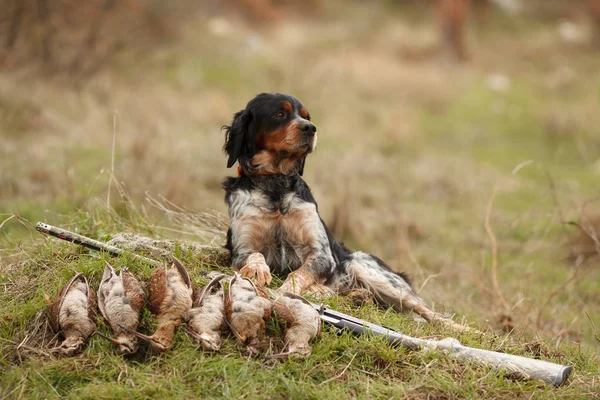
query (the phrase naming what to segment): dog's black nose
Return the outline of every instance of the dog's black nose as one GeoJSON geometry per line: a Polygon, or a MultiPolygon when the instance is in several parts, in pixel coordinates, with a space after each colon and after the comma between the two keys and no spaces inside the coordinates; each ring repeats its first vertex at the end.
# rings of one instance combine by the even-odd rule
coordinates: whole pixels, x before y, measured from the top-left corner
{"type": "Polygon", "coordinates": [[[300,131],[304,134],[306,134],[312,136],[316,133],[317,129],[315,125],[311,123],[305,123],[300,127],[300,131]]]}

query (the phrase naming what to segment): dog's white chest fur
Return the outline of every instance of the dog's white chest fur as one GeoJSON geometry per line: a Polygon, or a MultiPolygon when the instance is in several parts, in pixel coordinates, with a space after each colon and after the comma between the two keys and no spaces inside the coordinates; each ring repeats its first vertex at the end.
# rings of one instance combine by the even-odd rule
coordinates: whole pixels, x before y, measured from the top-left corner
{"type": "MultiPolygon", "coordinates": [[[[315,204],[303,201],[295,193],[291,192],[284,195],[279,202],[274,202],[260,191],[236,190],[230,197],[229,215],[231,223],[230,228],[236,254],[249,254],[255,252],[259,252],[263,254],[269,266],[278,270],[295,269],[304,263],[312,250],[327,242],[326,233],[321,223],[315,204]]],[[[235,266],[236,260],[233,260],[235,266]]]]}

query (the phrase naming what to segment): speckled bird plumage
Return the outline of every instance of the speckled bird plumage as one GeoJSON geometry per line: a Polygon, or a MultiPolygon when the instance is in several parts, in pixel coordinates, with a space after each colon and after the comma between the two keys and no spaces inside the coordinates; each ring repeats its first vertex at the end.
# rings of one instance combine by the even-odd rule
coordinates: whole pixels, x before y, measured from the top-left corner
{"type": "Polygon", "coordinates": [[[314,338],[318,336],[321,330],[321,322],[320,315],[308,301],[301,297],[290,293],[283,293],[273,300],[273,310],[279,321],[284,322],[285,326],[285,341],[288,355],[309,356],[312,350],[309,342],[314,338]]]}
{"type": "Polygon", "coordinates": [[[258,352],[265,333],[266,323],[270,318],[272,310],[272,305],[270,300],[264,292],[255,286],[251,280],[244,278],[236,272],[230,282],[226,298],[226,316],[230,328],[235,335],[245,347],[245,352],[250,355],[256,355],[258,352]]]}
{"type": "Polygon", "coordinates": [[[222,343],[221,332],[226,327],[225,314],[224,289],[221,280],[227,276],[221,274],[217,274],[198,295],[194,302],[194,306],[189,312],[187,317],[188,323],[192,330],[190,334],[201,343],[204,350],[211,351],[218,351],[222,343]]]}
{"type": "Polygon", "coordinates": [[[57,296],[50,309],[51,325],[54,331],[62,336],[65,339],[57,349],[60,354],[67,356],[72,356],[82,351],[87,338],[95,332],[96,328],[96,305],[95,294],[93,290],[89,285],[87,279],[80,273],[76,273],[74,277],[65,285],[57,296]]]}
{"type": "Polygon", "coordinates": [[[140,319],[140,311],[142,310],[146,297],[144,289],[139,279],[126,268],[121,269],[119,275],[110,264],[106,263],[101,283],[98,290],[98,305],[101,313],[112,329],[114,333],[114,339],[110,339],[118,346],[119,353],[126,355],[134,354],[138,348],[138,337],[123,328],[124,327],[134,330],[138,327],[140,319]]]}
{"type": "Polygon", "coordinates": [[[153,350],[157,352],[162,352],[168,349],[172,344],[174,338],[176,326],[181,322],[192,307],[193,289],[190,277],[186,269],[180,261],[173,257],[171,266],[164,265],[156,268],[151,277],[148,287],[149,310],[156,316],[158,326],[155,332],[150,336],[144,335],[129,329],[126,330],[149,342],[153,350]]]}

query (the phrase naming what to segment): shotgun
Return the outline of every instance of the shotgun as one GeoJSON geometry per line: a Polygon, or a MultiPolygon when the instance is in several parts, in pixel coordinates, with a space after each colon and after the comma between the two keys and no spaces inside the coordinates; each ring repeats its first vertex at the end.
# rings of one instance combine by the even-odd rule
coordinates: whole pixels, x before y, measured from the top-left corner
{"type": "MultiPolygon", "coordinates": [[[[413,350],[443,351],[448,353],[449,357],[470,362],[504,371],[505,373],[525,379],[537,379],[558,386],[562,385],[573,371],[573,367],[520,356],[463,346],[457,339],[447,338],[440,340],[430,340],[411,337],[385,327],[374,324],[328,308],[324,306],[310,303],[320,315],[321,320],[340,329],[349,331],[355,334],[370,334],[384,337],[389,343],[413,350]]],[[[134,253],[127,252],[114,246],[71,232],[38,221],[36,229],[41,232],[98,251],[105,251],[113,257],[128,254],[134,258],[155,266],[161,264],[160,262],[134,253]]]]}
{"type": "Polygon", "coordinates": [[[103,242],[98,241],[60,228],[40,222],[36,223],[36,230],[42,233],[73,243],[98,251],[104,251],[114,257],[120,256],[126,254],[134,258],[154,266],[157,266],[163,264],[158,261],[130,252],[121,249],[103,242]]]}
{"type": "Polygon", "coordinates": [[[325,307],[325,305],[310,304],[318,311],[323,321],[338,328],[357,334],[371,334],[384,337],[389,343],[413,350],[423,350],[432,351],[439,350],[446,351],[450,357],[501,370],[510,375],[525,379],[536,379],[559,386],[564,383],[572,371],[572,367],[520,356],[464,346],[456,338],[447,338],[440,340],[429,340],[412,337],[382,326],[377,325],[325,307]]]}

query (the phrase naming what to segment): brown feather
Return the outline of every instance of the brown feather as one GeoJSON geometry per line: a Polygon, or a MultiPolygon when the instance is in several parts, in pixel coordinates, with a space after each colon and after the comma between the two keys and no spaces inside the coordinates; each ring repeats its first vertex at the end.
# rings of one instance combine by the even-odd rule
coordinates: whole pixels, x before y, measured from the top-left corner
{"type": "Polygon", "coordinates": [[[224,302],[225,310],[224,312],[227,323],[231,322],[232,306],[232,302],[230,293],[230,289],[231,283],[227,287],[224,296],[224,302]]]}
{"type": "Polygon", "coordinates": [[[167,294],[166,290],[167,272],[167,265],[162,265],[164,266],[157,267],[154,272],[151,276],[150,282],[148,287],[149,295],[149,308],[152,313],[156,315],[160,314],[161,306],[167,294]]]}
{"type": "Polygon", "coordinates": [[[123,284],[123,288],[133,310],[139,313],[143,307],[146,297],[144,290],[141,283],[138,278],[127,269],[122,269],[120,274],[123,284]]]}
{"type": "Polygon", "coordinates": [[[290,326],[296,322],[296,318],[294,314],[288,306],[279,302],[273,302],[273,310],[277,317],[280,322],[285,322],[286,326],[290,326]]]}
{"type": "Polygon", "coordinates": [[[85,282],[88,288],[88,318],[95,323],[96,323],[97,317],[97,300],[96,293],[94,289],[90,287],[86,278],[85,282]]]}
{"type": "MultiPolygon", "coordinates": [[[[149,309],[156,317],[158,324],[156,331],[150,336],[134,333],[139,337],[149,341],[153,349],[158,352],[164,351],[171,346],[175,333],[175,328],[185,317],[189,312],[192,307],[193,299],[193,287],[189,274],[183,265],[173,257],[174,260],[169,269],[166,265],[158,267],[152,275],[148,287],[149,297],[149,309]]],[[[134,331],[127,329],[125,329],[133,334],[134,331]]]]}

